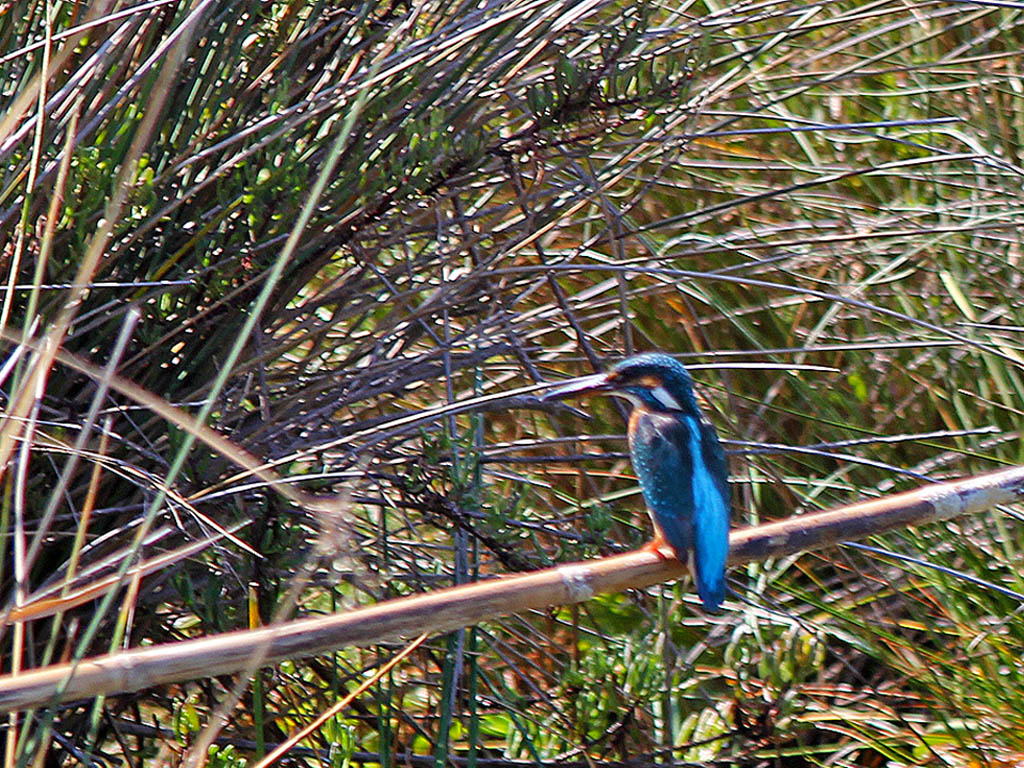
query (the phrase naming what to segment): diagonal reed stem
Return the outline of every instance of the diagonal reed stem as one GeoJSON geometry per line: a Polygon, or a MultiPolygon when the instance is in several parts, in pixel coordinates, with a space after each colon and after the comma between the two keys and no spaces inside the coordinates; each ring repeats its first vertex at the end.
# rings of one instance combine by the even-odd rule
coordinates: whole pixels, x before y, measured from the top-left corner
{"type": "MultiPolygon", "coordinates": [[[[0,712],[50,705],[57,702],[140,690],[148,687],[246,670],[257,653],[263,665],[272,665],[286,659],[310,656],[348,646],[363,646],[426,634],[438,634],[517,612],[585,601],[596,594],[645,587],[684,575],[685,567],[667,554],[640,550],[617,556],[563,565],[545,570],[454,587],[419,596],[391,600],[361,609],[319,618],[294,620],[286,624],[139,649],[83,660],[76,665],[57,665],[0,679],[0,712]]],[[[730,564],[736,565],[815,549],[884,532],[975,513],[1024,499],[1024,465],[1008,469],[933,485],[873,500],[733,531],[730,537],[730,564]]]]}

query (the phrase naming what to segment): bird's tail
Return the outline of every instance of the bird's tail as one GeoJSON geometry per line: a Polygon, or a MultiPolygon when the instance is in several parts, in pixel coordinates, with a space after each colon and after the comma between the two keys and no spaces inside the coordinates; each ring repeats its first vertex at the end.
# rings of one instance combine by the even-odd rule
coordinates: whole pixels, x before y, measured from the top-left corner
{"type": "Polygon", "coordinates": [[[717,612],[720,608],[726,594],[725,568],[728,555],[728,522],[724,523],[726,531],[714,530],[707,530],[716,526],[706,521],[704,525],[695,527],[693,567],[698,594],[706,611],[717,612]]]}

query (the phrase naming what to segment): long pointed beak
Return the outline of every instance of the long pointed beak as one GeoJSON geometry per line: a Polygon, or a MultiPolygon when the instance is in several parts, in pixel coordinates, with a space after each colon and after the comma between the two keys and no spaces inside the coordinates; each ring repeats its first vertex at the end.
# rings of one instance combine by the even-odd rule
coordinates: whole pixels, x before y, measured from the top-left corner
{"type": "Polygon", "coordinates": [[[607,373],[599,373],[574,379],[544,394],[540,400],[547,401],[559,400],[575,396],[597,392],[609,392],[614,388],[607,373]]]}

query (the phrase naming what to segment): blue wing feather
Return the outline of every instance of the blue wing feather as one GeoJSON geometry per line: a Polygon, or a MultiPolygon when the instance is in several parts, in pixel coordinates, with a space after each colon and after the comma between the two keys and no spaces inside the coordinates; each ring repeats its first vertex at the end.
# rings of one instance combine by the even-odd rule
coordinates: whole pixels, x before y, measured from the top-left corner
{"type": "Polygon", "coordinates": [[[728,549],[728,530],[729,494],[726,459],[712,427],[691,416],[653,412],[635,407],[630,420],[630,445],[634,468],[638,476],[645,501],[656,524],[681,561],[685,562],[693,551],[698,593],[706,609],[716,611],[725,597],[724,572],[728,549]]]}
{"type": "Polygon", "coordinates": [[[695,504],[694,535],[696,578],[699,595],[707,610],[717,610],[725,596],[725,570],[728,554],[730,492],[728,482],[728,463],[713,427],[703,422],[697,422],[699,441],[695,439],[693,444],[699,444],[709,483],[704,483],[705,491],[695,504]]]}

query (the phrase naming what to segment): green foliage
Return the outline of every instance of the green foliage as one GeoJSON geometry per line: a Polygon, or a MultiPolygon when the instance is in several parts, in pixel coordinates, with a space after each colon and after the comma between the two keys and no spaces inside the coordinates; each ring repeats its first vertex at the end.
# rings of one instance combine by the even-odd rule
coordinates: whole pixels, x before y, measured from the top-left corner
{"type": "MultiPolygon", "coordinates": [[[[861,3],[742,5],[553,1],[542,4],[214,2],[93,19],[94,5],[14,3],[0,23],[0,246],[14,291],[0,296],[6,331],[3,535],[0,578],[9,606],[51,596],[230,527],[245,547],[224,539],[121,592],[102,614],[97,600],[4,634],[4,657],[23,647],[22,667],[65,653],[105,653],[120,621],[132,646],[165,643],[302,613],[317,614],[636,547],[650,535],[622,436],[626,410],[606,400],[581,405],[590,418],[491,396],[654,347],[681,354],[732,455],[735,525],[776,519],[1022,461],[1021,165],[1020,11],[1004,5],[861,3]],[[33,352],[12,334],[27,328],[59,349],[80,355],[196,415],[208,403],[212,427],[307,491],[348,500],[337,516],[297,508],[217,452],[188,446],[189,432],[57,361],[32,384],[33,352]],[[94,253],[82,294],[66,288],[94,253]],[[256,297],[272,288],[251,333],[256,297]]],[[[371,678],[397,647],[358,649],[276,667],[236,701],[225,678],[49,710],[23,727],[17,759],[26,764],[65,745],[136,763],[170,737],[188,748],[219,727],[209,764],[236,765],[280,741],[368,679],[371,687],[288,756],[305,764],[503,759],[539,762],[681,761],[750,764],[992,764],[1024,755],[1024,627],[1011,591],[1024,592],[1019,509],[884,536],[871,544],[925,564],[844,547],[735,569],[730,582],[739,595],[719,617],[700,614],[689,582],[519,616],[429,641],[382,679],[371,678]]]]}
{"type": "Polygon", "coordinates": [[[213,768],[241,768],[249,763],[246,756],[242,754],[232,745],[228,745],[221,747],[215,745],[210,747],[207,764],[213,768]]]}

